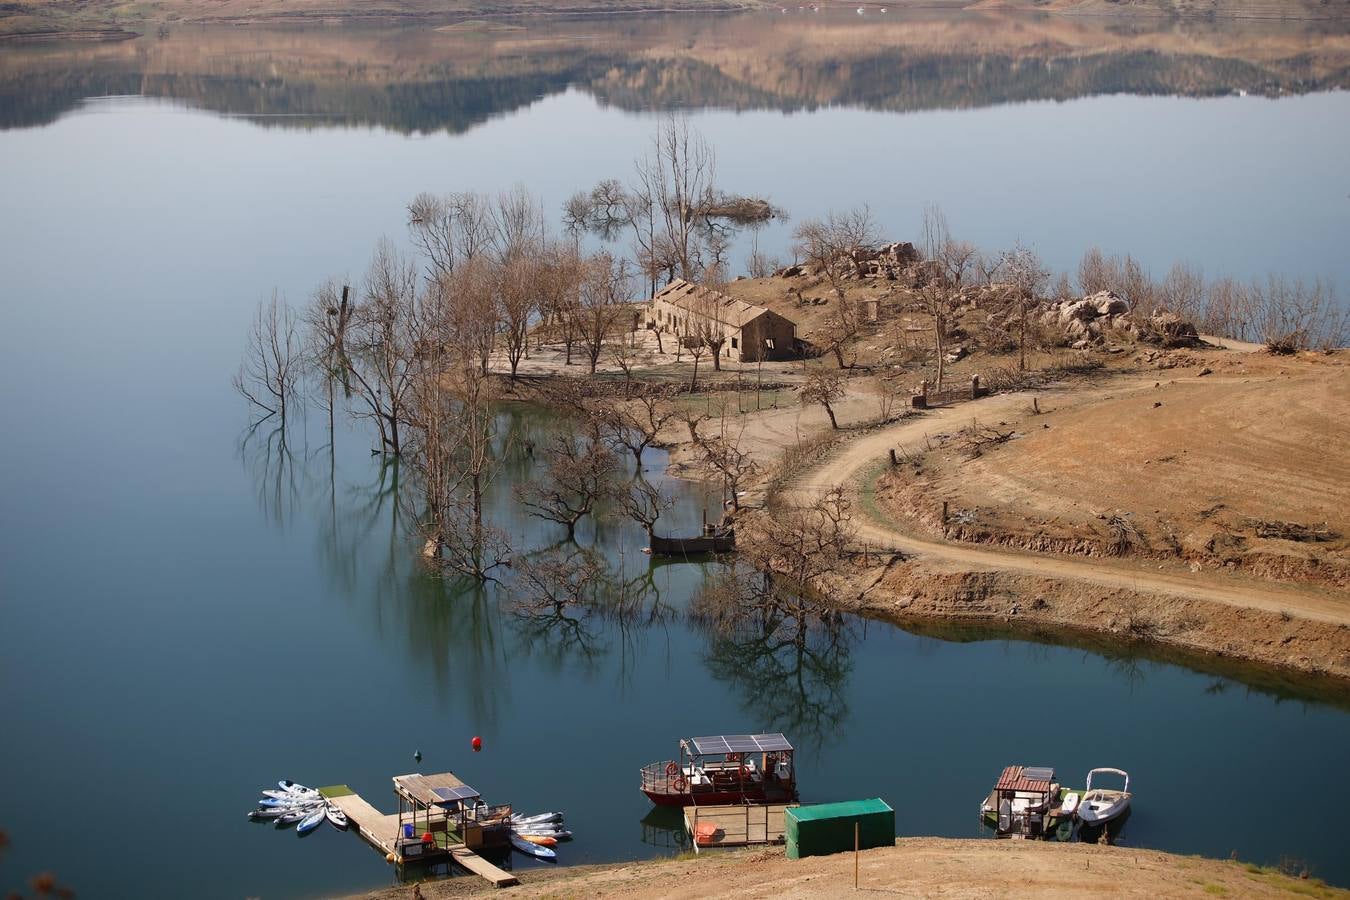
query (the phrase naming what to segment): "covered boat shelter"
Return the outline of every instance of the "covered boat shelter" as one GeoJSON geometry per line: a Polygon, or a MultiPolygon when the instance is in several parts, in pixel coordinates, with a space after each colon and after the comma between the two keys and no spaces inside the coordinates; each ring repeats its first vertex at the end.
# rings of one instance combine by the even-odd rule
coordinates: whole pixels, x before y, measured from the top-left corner
{"type": "Polygon", "coordinates": [[[1049,767],[1010,766],[1004,769],[995,785],[991,799],[997,818],[997,833],[1004,834],[1019,832],[1037,836],[1043,831],[1045,817],[1059,790],[1053,769],[1049,767]]]}
{"type": "Polygon", "coordinates": [[[735,784],[744,786],[747,782],[762,781],[766,799],[781,792],[789,797],[795,792],[794,748],[782,733],[765,734],[718,735],[687,738],[680,741],[681,756],[688,760],[688,769],[682,763],[681,769],[689,773],[695,793],[701,788],[735,784]]]}
{"type": "Polygon", "coordinates": [[[399,804],[398,822],[401,840],[422,843],[423,853],[449,850],[452,845],[461,842],[471,850],[507,843],[509,839],[504,823],[511,813],[510,805],[491,807],[482,802],[480,793],[449,772],[430,775],[413,774],[393,777],[394,788],[399,804]],[[428,842],[424,837],[429,834],[433,839],[428,842]]]}

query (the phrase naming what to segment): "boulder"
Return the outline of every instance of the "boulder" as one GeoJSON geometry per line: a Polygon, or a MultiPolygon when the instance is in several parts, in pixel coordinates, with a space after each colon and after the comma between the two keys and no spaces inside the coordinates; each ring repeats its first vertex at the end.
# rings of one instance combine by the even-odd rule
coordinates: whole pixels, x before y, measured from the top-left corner
{"type": "Polygon", "coordinates": [[[1090,302],[1099,316],[1114,316],[1129,312],[1129,304],[1122,298],[1112,291],[1104,290],[1083,298],[1084,301],[1090,302]]]}

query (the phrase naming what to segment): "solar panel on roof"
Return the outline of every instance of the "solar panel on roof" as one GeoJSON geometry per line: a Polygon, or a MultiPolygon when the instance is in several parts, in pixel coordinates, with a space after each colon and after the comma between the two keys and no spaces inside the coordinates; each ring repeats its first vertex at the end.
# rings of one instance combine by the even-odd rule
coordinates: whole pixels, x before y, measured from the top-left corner
{"type": "Polygon", "coordinates": [[[793,747],[781,733],[770,734],[709,736],[692,738],[691,742],[695,752],[700,755],[723,754],[734,752],[745,753],[791,751],[793,747]]]}
{"type": "Polygon", "coordinates": [[[1054,778],[1054,769],[1047,767],[1025,767],[1022,773],[1023,777],[1030,780],[1049,781],[1054,778]]]}
{"type": "Polygon", "coordinates": [[[480,794],[467,784],[455,787],[442,787],[434,788],[432,792],[439,798],[441,803],[449,803],[478,798],[480,794]]]}

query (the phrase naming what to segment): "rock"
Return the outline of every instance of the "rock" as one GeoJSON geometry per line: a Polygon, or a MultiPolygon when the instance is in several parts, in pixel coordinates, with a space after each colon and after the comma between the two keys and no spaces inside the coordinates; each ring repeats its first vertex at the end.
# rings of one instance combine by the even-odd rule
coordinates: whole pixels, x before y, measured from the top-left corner
{"type": "Polygon", "coordinates": [[[1129,309],[1129,305],[1123,298],[1111,291],[1105,290],[1085,297],[1079,302],[1087,302],[1091,304],[1099,316],[1115,316],[1127,313],[1129,309]]]}
{"type": "Polygon", "coordinates": [[[1203,377],[1212,374],[1213,370],[1207,366],[1201,368],[1201,370],[1197,373],[1197,377],[1203,377]]]}
{"type": "Polygon", "coordinates": [[[1080,350],[1084,350],[1090,348],[1090,342],[1085,339],[1081,339],[1074,342],[1070,345],[1071,349],[1080,350]]]}

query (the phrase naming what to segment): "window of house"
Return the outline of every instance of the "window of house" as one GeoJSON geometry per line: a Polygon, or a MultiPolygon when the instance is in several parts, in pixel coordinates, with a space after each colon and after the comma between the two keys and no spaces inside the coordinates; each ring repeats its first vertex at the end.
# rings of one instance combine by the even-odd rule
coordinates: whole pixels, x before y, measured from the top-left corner
{"type": "Polygon", "coordinates": [[[738,349],[738,339],[735,337],[731,337],[731,349],[738,349]]]}

